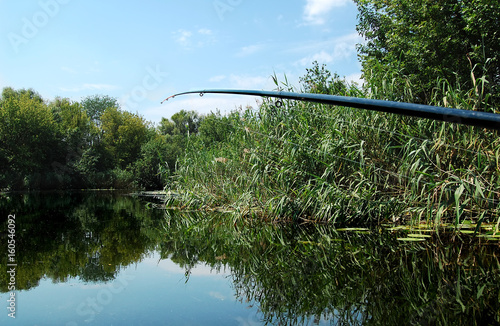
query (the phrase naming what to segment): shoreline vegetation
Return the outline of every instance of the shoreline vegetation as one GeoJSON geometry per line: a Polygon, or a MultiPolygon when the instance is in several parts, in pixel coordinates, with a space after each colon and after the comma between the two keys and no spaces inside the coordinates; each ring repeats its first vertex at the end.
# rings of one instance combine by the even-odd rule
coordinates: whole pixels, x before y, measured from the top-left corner
{"type": "MultiPolygon", "coordinates": [[[[169,198],[167,205],[200,209],[218,207],[236,212],[241,216],[259,216],[269,220],[318,221],[348,226],[371,225],[390,222],[396,223],[425,224],[437,227],[444,223],[451,223],[458,226],[464,223],[495,223],[498,231],[500,195],[499,162],[500,142],[497,131],[355,109],[289,101],[276,102],[266,99],[258,109],[248,108],[235,111],[227,116],[213,114],[211,134],[219,137],[210,137],[203,124],[199,135],[189,139],[185,156],[179,160],[176,174],[167,188],[180,195],[169,198]]],[[[330,87],[335,87],[334,94],[361,97],[360,89],[336,78],[328,81],[330,87]]],[[[278,89],[290,90],[288,84],[279,82],[275,79],[278,89]]],[[[319,75],[310,76],[317,79],[328,72],[324,71],[319,75]]]]}
{"type": "MultiPolygon", "coordinates": [[[[233,213],[240,217],[257,217],[270,221],[307,222],[327,222],[340,227],[380,225],[384,223],[418,225],[434,228],[452,224],[457,228],[471,224],[478,233],[483,223],[494,226],[488,229],[495,237],[500,223],[500,141],[497,131],[371,111],[295,101],[265,99],[258,108],[240,108],[224,116],[217,112],[202,117],[195,112],[181,111],[155,128],[138,115],[119,110],[116,106],[104,107],[111,98],[96,95],[76,104],[62,98],[46,104],[33,90],[16,90],[5,88],[2,95],[2,134],[11,136],[2,138],[1,161],[5,167],[0,178],[3,190],[75,189],[74,184],[95,188],[136,189],[158,189],[165,185],[167,207],[194,210],[208,210],[233,213]],[[101,117],[91,120],[87,102],[91,100],[100,105],[101,117]],[[21,125],[20,121],[34,115],[36,110],[37,121],[21,125]],[[21,133],[30,143],[16,146],[21,133]],[[58,150],[61,158],[48,165],[47,154],[53,160],[58,150]],[[144,135],[142,140],[133,145],[130,139],[137,139],[137,134],[144,135]],[[37,172],[35,158],[45,159],[37,172]],[[150,172],[142,180],[138,173],[150,172]],[[41,135],[54,129],[56,134],[41,135]],[[149,180],[152,187],[139,181],[149,180]],[[31,171],[28,175],[18,175],[23,171],[31,171]],[[91,183],[98,178],[101,183],[91,183]]],[[[355,97],[382,98],[395,86],[387,83],[380,93],[348,83],[316,62],[301,80],[306,92],[316,92],[355,97]]],[[[464,94],[443,86],[446,101],[437,96],[428,104],[444,106],[450,102],[463,109],[473,109],[478,106],[478,98],[466,98],[464,94]]],[[[277,90],[295,91],[286,80],[282,83],[273,75],[277,90]]],[[[495,112],[495,106],[485,106],[485,111],[495,112]]]]}
{"type": "MultiPolygon", "coordinates": [[[[383,223],[419,225],[435,228],[451,224],[455,226],[474,225],[476,233],[484,222],[492,226],[493,237],[498,231],[500,220],[500,142],[497,131],[371,111],[295,101],[265,99],[258,108],[240,108],[224,116],[217,112],[202,117],[195,112],[180,111],[172,121],[165,119],[156,128],[138,115],[119,110],[116,106],[104,107],[111,98],[96,95],[78,103],[60,98],[46,104],[35,91],[5,88],[2,94],[2,134],[10,136],[2,138],[1,161],[5,167],[0,178],[3,190],[75,189],[74,185],[106,187],[118,189],[157,189],[166,184],[166,206],[194,210],[213,210],[233,213],[240,217],[258,217],[268,221],[325,222],[341,227],[379,225],[383,223]],[[87,102],[91,100],[101,106],[99,119],[91,120],[87,102]],[[25,124],[20,121],[34,115],[39,119],[25,124]],[[20,135],[32,142],[17,146],[20,135]],[[131,140],[138,138],[138,134],[144,137],[133,145],[131,140]],[[148,170],[149,174],[141,179],[139,173],[148,170]],[[149,179],[152,187],[140,182],[149,179]],[[38,163],[43,169],[33,169],[38,163]],[[56,163],[48,164],[49,157],[56,163]],[[37,163],[34,158],[45,160],[37,163]],[[59,153],[60,161],[54,158],[59,153]]],[[[383,98],[382,94],[391,94],[390,83],[380,94],[346,82],[316,63],[301,80],[306,92],[320,92],[353,97],[383,98]]],[[[478,100],[446,88],[446,104],[437,96],[430,105],[456,104],[460,108],[475,109],[478,100]]],[[[293,87],[273,76],[277,90],[294,91],[293,87]]],[[[486,106],[485,111],[495,112],[495,108],[486,106]]]]}
{"type": "MultiPolygon", "coordinates": [[[[176,174],[171,176],[166,189],[178,194],[166,201],[168,205],[180,208],[203,209],[216,207],[234,212],[236,217],[255,217],[271,221],[326,222],[339,227],[373,226],[385,223],[427,226],[436,229],[444,225],[460,226],[471,223],[477,232],[483,223],[493,223],[492,234],[497,234],[500,223],[500,144],[498,132],[455,124],[341,107],[290,101],[274,101],[266,98],[258,108],[242,108],[224,116],[214,113],[200,125],[198,136],[189,138],[184,156],[179,159],[176,174]]],[[[397,101],[496,113],[500,102],[500,41],[497,26],[500,19],[500,13],[491,2],[481,0],[468,2],[453,0],[438,2],[425,0],[421,3],[406,1],[355,0],[358,10],[357,30],[366,40],[357,46],[365,84],[361,86],[349,83],[316,62],[300,80],[303,92],[397,101]]],[[[276,90],[297,91],[287,80],[281,81],[274,75],[276,90]]]]}
{"type": "MultiPolygon", "coordinates": [[[[430,227],[474,225],[476,233],[483,224],[493,225],[491,233],[497,235],[500,224],[500,140],[498,131],[379,112],[287,100],[274,101],[266,97],[258,107],[239,108],[226,115],[217,112],[205,115],[183,110],[154,126],[139,115],[120,110],[117,100],[103,95],[90,96],[79,102],[58,98],[48,103],[33,90],[4,88],[0,102],[0,190],[84,189],[88,188],[141,189],[164,189],[174,195],[166,198],[166,206],[180,209],[229,211],[240,217],[251,217],[271,221],[311,222],[331,223],[338,227],[366,227],[388,223],[430,227]]],[[[453,0],[438,3],[425,0],[423,6],[407,1],[354,0],[359,10],[357,31],[367,40],[358,46],[364,81],[363,86],[348,82],[315,61],[300,80],[300,91],[285,79],[272,76],[277,90],[337,95],[424,104],[478,111],[499,113],[500,93],[500,41],[497,28],[500,12],[486,1],[465,2],[453,0]]]]}

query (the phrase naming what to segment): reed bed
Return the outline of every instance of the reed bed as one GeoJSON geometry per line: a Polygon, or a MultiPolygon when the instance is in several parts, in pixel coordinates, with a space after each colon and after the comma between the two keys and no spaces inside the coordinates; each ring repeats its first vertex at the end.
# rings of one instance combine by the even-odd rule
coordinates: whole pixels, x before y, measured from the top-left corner
{"type": "MultiPolygon", "coordinates": [[[[185,156],[179,160],[177,172],[167,187],[180,195],[168,200],[168,205],[196,209],[209,209],[230,210],[238,216],[254,216],[273,221],[311,221],[360,226],[384,223],[427,224],[437,228],[444,223],[452,223],[458,226],[464,223],[497,223],[494,232],[498,232],[500,221],[500,140],[496,131],[448,123],[349,108],[301,102],[264,99],[260,107],[235,110],[226,116],[214,113],[202,123],[199,134],[190,137],[185,156]],[[220,137],[213,138],[213,131],[224,130],[220,137]]],[[[476,109],[485,102],[483,96],[468,100],[460,99],[469,93],[451,89],[446,83],[438,83],[434,104],[445,106],[451,103],[465,109],[476,109]]],[[[381,89],[371,88],[369,92],[350,85],[337,95],[394,99],[387,96],[394,85],[388,83],[381,89]]],[[[275,79],[278,89],[292,90],[290,86],[275,79]]],[[[404,99],[409,102],[412,92],[408,92],[404,99]]]]}

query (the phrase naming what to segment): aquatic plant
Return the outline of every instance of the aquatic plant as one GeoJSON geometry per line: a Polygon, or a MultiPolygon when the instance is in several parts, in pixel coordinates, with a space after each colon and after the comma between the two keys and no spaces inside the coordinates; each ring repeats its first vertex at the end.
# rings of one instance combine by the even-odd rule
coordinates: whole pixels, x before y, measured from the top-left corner
{"type": "MultiPolygon", "coordinates": [[[[268,220],[325,221],[339,225],[372,225],[387,222],[418,224],[424,222],[437,227],[451,221],[457,226],[467,221],[479,224],[486,222],[500,222],[500,142],[498,131],[397,115],[329,105],[283,100],[264,99],[258,108],[239,109],[225,116],[214,114],[210,116],[210,128],[201,123],[199,137],[191,137],[185,155],[179,162],[176,177],[170,187],[180,195],[168,201],[168,205],[181,207],[222,209],[236,211],[241,216],[260,216],[268,220]],[[223,127],[231,132],[221,141],[209,142],[203,130],[223,127]]],[[[357,87],[338,80],[329,84],[342,93],[336,95],[378,97],[378,92],[363,92],[357,87]]],[[[464,94],[445,87],[446,103],[437,102],[438,96],[435,104],[460,103],[461,108],[472,109],[477,102],[460,101],[464,94]]],[[[287,82],[280,82],[274,77],[278,90],[294,90],[287,82]]],[[[383,90],[381,94],[386,94],[391,90],[383,90]]]]}

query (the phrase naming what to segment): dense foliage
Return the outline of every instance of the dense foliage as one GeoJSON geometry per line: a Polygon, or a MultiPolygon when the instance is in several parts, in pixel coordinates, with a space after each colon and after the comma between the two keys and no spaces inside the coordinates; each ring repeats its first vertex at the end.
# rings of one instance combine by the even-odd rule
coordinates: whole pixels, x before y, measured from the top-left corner
{"type": "Polygon", "coordinates": [[[389,92],[391,97],[425,103],[430,103],[437,90],[439,96],[443,95],[440,87],[436,88],[437,80],[446,81],[450,87],[455,89],[474,90],[471,95],[479,97],[478,102],[499,103],[500,97],[500,25],[500,2],[496,0],[472,0],[468,1],[454,0],[355,0],[359,10],[358,32],[365,37],[366,41],[359,49],[365,80],[369,82],[371,87],[381,87],[382,83],[387,81],[396,83],[397,87],[389,92]],[[411,85],[412,97],[405,96],[403,88],[408,88],[407,84],[411,85]]]}
{"type": "Polygon", "coordinates": [[[58,98],[48,102],[33,90],[5,88],[0,98],[0,190],[39,189],[124,188],[137,188],[162,189],[169,174],[174,170],[177,157],[183,153],[187,137],[186,122],[190,127],[191,133],[196,133],[199,120],[197,113],[182,111],[172,117],[174,122],[164,119],[157,129],[140,116],[120,109],[117,100],[108,96],[96,95],[85,98],[80,102],[73,102],[68,99],[58,98]],[[164,128],[171,123],[175,128],[164,128]]]}
{"type": "MultiPolygon", "coordinates": [[[[309,219],[345,223],[374,223],[386,220],[441,223],[500,221],[500,140],[496,131],[354,109],[289,101],[273,101],[266,99],[259,107],[236,110],[224,116],[216,112],[203,117],[192,111],[180,111],[155,127],[136,114],[120,110],[116,99],[99,95],[87,97],[79,103],[59,98],[47,103],[34,91],[5,88],[0,99],[0,189],[81,188],[108,187],[121,188],[137,187],[158,189],[165,185],[179,195],[171,203],[199,208],[218,207],[239,211],[242,215],[256,215],[279,219],[309,219]]],[[[365,83],[362,87],[350,84],[315,61],[300,80],[303,90],[308,92],[415,102],[473,110],[498,111],[499,95],[499,13],[497,0],[390,1],[356,0],[359,11],[358,31],[367,39],[359,48],[365,83]]],[[[294,87],[273,77],[278,90],[294,91],[294,87]]]]}
{"type": "MultiPolygon", "coordinates": [[[[363,110],[293,101],[273,101],[267,98],[260,107],[237,110],[226,116],[213,114],[201,123],[198,136],[190,138],[185,156],[179,161],[177,172],[169,186],[178,196],[172,197],[170,204],[180,207],[187,206],[201,209],[209,207],[233,211],[245,216],[260,216],[268,219],[301,221],[305,220],[326,221],[340,225],[378,224],[385,221],[396,222],[427,223],[438,226],[450,222],[458,226],[464,223],[478,223],[498,221],[500,210],[500,169],[500,142],[498,132],[465,126],[363,110]]],[[[329,72],[325,67],[315,64],[301,80],[308,91],[360,97],[374,97],[376,93],[364,92],[329,72]]],[[[447,93],[449,100],[458,103],[463,99],[455,93],[447,93]]],[[[276,86],[281,89],[291,89],[286,83],[279,83],[276,78],[276,86]]]]}

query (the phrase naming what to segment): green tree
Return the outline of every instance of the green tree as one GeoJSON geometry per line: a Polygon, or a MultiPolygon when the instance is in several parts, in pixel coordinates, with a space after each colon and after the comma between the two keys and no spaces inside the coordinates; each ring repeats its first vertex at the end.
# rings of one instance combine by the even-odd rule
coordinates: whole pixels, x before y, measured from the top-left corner
{"type": "Polygon", "coordinates": [[[162,189],[165,185],[168,176],[169,166],[168,161],[172,162],[172,158],[174,159],[173,163],[175,164],[175,159],[178,157],[173,157],[175,154],[170,151],[172,147],[168,140],[169,136],[157,135],[141,146],[141,153],[139,158],[134,165],[134,171],[138,184],[142,187],[148,189],[162,189]]]}
{"type": "Polygon", "coordinates": [[[115,107],[110,107],[102,114],[101,118],[103,137],[103,143],[105,150],[108,155],[107,159],[109,159],[110,167],[117,167],[124,169],[137,160],[140,154],[142,145],[147,141],[148,131],[148,124],[141,116],[125,111],[120,110],[115,107]]]}
{"type": "Polygon", "coordinates": [[[175,125],[172,121],[168,119],[163,117],[161,120],[160,125],[158,128],[160,133],[163,135],[173,135],[175,131],[174,130],[176,126],[175,125]]]}
{"type": "Polygon", "coordinates": [[[49,170],[54,158],[57,145],[57,126],[51,111],[40,96],[32,90],[21,90],[17,91],[10,88],[5,88],[0,99],[0,159],[2,178],[0,187],[8,187],[19,188],[40,186],[42,182],[42,174],[49,170]]]}
{"type": "MultiPolygon", "coordinates": [[[[487,89],[498,101],[500,80],[499,66],[500,44],[500,13],[498,0],[474,0],[470,1],[452,0],[354,0],[359,9],[357,30],[367,41],[358,47],[362,63],[364,78],[373,87],[382,87],[382,82],[390,82],[393,78],[397,79],[395,88],[403,89],[404,83],[410,83],[412,90],[413,101],[424,103],[430,102],[437,80],[445,80],[457,87],[469,89],[477,88],[477,81],[482,78],[487,89]],[[471,79],[471,70],[475,76],[471,79]]],[[[402,91],[398,96],[404,100],[402,91]]]]}
{"type": "Polygon", "coordinates": [[[95,123],[91,121],[83,107],[80,103],[71,101],[65,98],[57,98],[48,105],[52,110],[54,117],[58,127],[58,156],[56,160],[52,165],[56,171],[58,178],[63,180],[66,176],[70,179],[71,187],[77,187],[79,188],[87,186],[83,180],[96,170],[95,166],[90,166],[88,162],[96,162],[97,160],[89,160],[88,155],[92,151],[92,147],[99,131],[95,123]]]}
{"type": "Polygon", "coordinates": [[[165,135],[181,135],[194,134],[198,133],[198,129],[201,121],[201,119],[197,112],[193,111],[188,111],[182,110],[172,115],[171,120],[164,118],[163,117],[159,127],[160,132],[165,135]]]}
{"type": "Polygon", "coordinates": [[[100,131],[95,124],[89,117],[81,104],[77,102],[73,102],[65,98],[57,98],[49,104],[53,112],[54,118],[58,125],[58,130],[61,137],[61,143],[70,151],[80,152],[85,149],[93,145],[94,141],[100,131]]]}
{"type": "Polygon", "coordinates": [[[166,144],[164,149],[166,152],[162,168],[167,167],[171,174],[175,171],[177,160],[180,156],[184,154],[188,143],[188,137],[198,135],[200,126],[203,121],[203,117],[199,116],[197,112],[182,110],[172,115],[171,120],[163,117],[158,128],[159,133],[164,136],[163,140],[166,144]]]}
{"type": "Polygon", "coordinates": [[[84,98],[81,102],[81,104],[86,112],[88,117],[98,125],[100,125],[100,120],[103,113],[109,108],[119,108],[119,105],[117,99],[106,95],[93,95],[84,98]]]}
{"type": "Polygon", "coordinates": [[[305,92],[321,94],[342,95],[343,96],[349,94],[349,90],[354,90],[356,85],[350,85],[336,73],[334,73],[333,78],[331,72],[327,69],[325,64],[320,66],[318,62],[314,60],[312,68],[306,68],[307,73],[304,77],[300,77],[299,79],[303,87],[305,92]]]}
{"type": "Polygon", "coordinates": [[[210,146],[215,143],[225,142],[231,135],[234,132],[235,128],[231,123],[229,116],[222,116],[219,111],[205,116],[202,120],[199,126],[199,138],[206,146],[210,146]]]}

